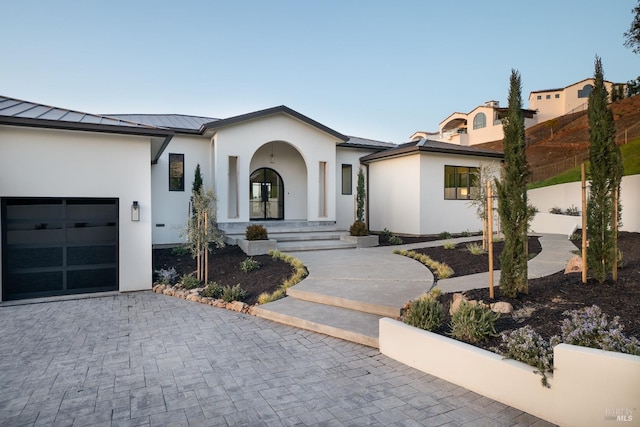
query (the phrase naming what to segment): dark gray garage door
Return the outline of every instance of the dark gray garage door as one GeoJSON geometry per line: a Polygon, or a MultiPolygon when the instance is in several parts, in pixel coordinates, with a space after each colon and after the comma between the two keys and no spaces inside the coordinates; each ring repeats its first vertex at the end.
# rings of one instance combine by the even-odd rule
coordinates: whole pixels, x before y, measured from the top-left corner
{"type": "Polygon", "coordinates": [[[38,297],[113,290],[118,290],[118,199],[7,198],[2,200],[2,250],[3,300],[11,300],[38,297]]]}

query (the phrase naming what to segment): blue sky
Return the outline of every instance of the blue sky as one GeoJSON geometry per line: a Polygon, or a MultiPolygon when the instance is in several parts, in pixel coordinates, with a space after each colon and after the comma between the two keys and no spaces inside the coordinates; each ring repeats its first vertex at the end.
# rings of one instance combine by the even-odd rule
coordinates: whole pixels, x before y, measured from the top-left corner
{"type": "Polygon", "coordinates": [[[17,1],[1,0],[0,28],[4,35],[0,48],[0,95],[95,113],[179,113],[223,118],[284,104],[344,134],[404,143],[415,130],[436,131],[439,122],[455,111],[467,112],[490,99],[506,105],[511,68],[521,71],[525,108],[530,91],[562,87],[593,75],[594,55],[601,56],[606,79],[621,83],[640,76],[640,56],[623,46],[623,34],[631,24],[633,0],[546,0],[527,2],[507,0],[411,1],[297,0],[215,1],[67,0],[17,1]]]}

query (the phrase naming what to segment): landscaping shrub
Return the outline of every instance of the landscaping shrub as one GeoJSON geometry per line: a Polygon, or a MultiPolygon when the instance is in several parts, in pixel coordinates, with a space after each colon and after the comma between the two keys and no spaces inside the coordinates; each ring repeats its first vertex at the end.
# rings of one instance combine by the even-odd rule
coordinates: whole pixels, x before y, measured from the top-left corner
{"type": "Polygon", "coordinates": [[[364,236],[368,235],[368,229],[366,223],[365,223],[361,221],[355,221],[351,226],[349,231],[351,236],[364,236]]]}
{"type": "Polygon", "coordinates": [[[223,288],[216,282],[210,282],[200,293],[201,296],[206,297],[218,299],[220,299],[223,293],[223,288]]]}
{"type": "Polygon", "coordinates": [[[489,337],[497,336],[495,328],[495,323],[500,315],[479,304],[471,304],[467,301],[463,301],[456,312],[451,316],[451,336],[459,340],[465,341],[469,343],[476,343],[482,341],[487,341],[489,337]]]}
{"type": "Polygon", "coordinates": [[[228,286],[224,286],[222,289],[222,294],[221,299],[226,302],[238,301],[242,301],[246,296],[246,291],[240,287],[239,284],[232,287],[228,286]]]}
{"type": "Polygon", "coordinates": [[[298,283],[307,276],[308,272],[301,260],[276,250],[269,251],[269,253],[273,258],[283,260],[293,266],[295,270],[293,274],[281,284],[280,288],[270,294],[265,292],[258,296],[258,304],[264,304],[286,297],[286,289],[298,283]]]}
{"type": "Polygon", "coordinates": [[[241,262],[241,263],[240,267],[243,272],[247,273],[256,270],[260,268],[260,263],[252,258],[248,258],[241,262]]]}
{"type": "Polygon", "coordinates": [[[190,275],[182,275],[181,280],[182,286],[186,289],[193,289],[201,286],[202,282],[195,277],[190,275]]]}
{"type": "Polygon", "coordinates": [[[155,271],[159,283],[166,285],[172,285],[176,282],[179,277],[174,267],[167,269],[160,269],[155,271]]]}
{"type": "Polygon", "coordinates": [[[449,239],[453,236],[449,233],[450,232],[444,231],[440,233],[439,236],[440,239],[449,239]]]}
{"type": "Polygon", "coordinates": [[[251,225],[247,226],[245,234],[247,240],[268,240],[268,234],[267,230],[264,226],[259,224],[254,224],[256,225],[251,225]]]}
{"type": "Polygon", "coordinates": [[[445,263],[440,263],[438,262],[434,272],[438,279],[444,279],[449,278],[454,275],[454,270],[448,265],[445,263]]]}
{"type": "Polygon", "coordinates": [[[509,333],[503,333],[501,337],[506,346],[507,350],[501,354],[506,358],[513,359],[527,364],[538,369],[534,373],[541,374],[541,378],[542,385],[548,387],[546,373],[551,373],[553,370],[553,346],[547,341],[529,325],[515,330],[509,333]]]}
{"type": "Polygon", "coordinates": [[[426,266],[440,279],[444,279],[453,276],[454,272],[453,269],[446,264],[435,261],[426,255],[413,251],[403,249],[401,250],[394,250],[393,253],[408,257],[416,260],[426,266]]]}
{"type": "Polygon", "coordinates": [[[392,232],[385,227],[380,233],[380,237],[385,241],[389,241],[389,240],[392,236],[392,232]]]}
{"type": "Polygon", "coordinates": [[[462,236],[460,237],[468,237],[472,236],[472,233],[468,230],[463,231],[460,235],[462,236]]]}
{"type": "Polygon", "coordinates": [[[455,242],[451,241],[445,241],[443,245],[444,249],[446,249],[448,250],[456,248],[457,244],[455,242]]]}
{"type": "Polygon", "coordinates": [[[549,209],[549,213],[554,214],[561,214],[563,213],[562,209],[556,206],[553,207],[549,209]]]}
{"type": "Polygon", "coordinates": [[[436,288],[427,294],[411,302],[407,311],[405,322],[410,325],[424,330],[431,331],[435,330],[442,324],[444,311],[442,305],[437,299],[441,292],[436,288]]]}
{"type": "Polygon", "coordinates": [[[481,255],[486,253],[485,249],[478,243],[469,243],[465,246],[469,252],[474,255],[481,255]]]}
{"type": "Polygon", "coordinates": [[[403,244],[403,239],[398,236],[391,236],[388,241],[392,245],[399,245],[403,244]]]}
{"type": "Polygon", "coordinates": [[[174,256],[182,256],[186,255],[190,253],[189,249],[184,246],[177,246],[172,249],[171,254],[174,256]]]}
{"type": "Polygon", "coordinates": [[[634,337],[628,338],[622,332],[624,328],[619,322],[619,317],[615,316],[610,322],[607,315],[597,306],[593,305],[594,306],[563,312],[568,318],[563,320],[561,327],[561,337],[552,337],[552,345],[561,342],[569,344],[636,355],[640,355],[640,341],[634,337]]]}
{"type": "Polygon", "coordinates": [[[286,297],[286,293],[285,289],[281,288],[272,293],[264,292],[263,293],[259,295],[257,302],[260,305],[275,301],[282,298],[286,297]]]}
{"type": "Polygon", "coordinates": [[[566,209],[564,212],[565,215],[572,216],[580,216],[580,212],[577,207],[572,205],[571,207],[566,209]]]}

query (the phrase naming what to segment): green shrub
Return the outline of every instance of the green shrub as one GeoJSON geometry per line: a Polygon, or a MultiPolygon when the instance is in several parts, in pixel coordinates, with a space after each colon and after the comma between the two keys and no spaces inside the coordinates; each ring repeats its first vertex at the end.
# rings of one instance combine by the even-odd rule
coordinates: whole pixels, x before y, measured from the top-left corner
{"type": "Polygon", "coordinates": [[[351,225],[350,230],[350,235],[353,236],[364,236],[368,235],[368,229],[366,223],[365,223],[361,221],[356,221],[351,225]]]}
{"type": "Polygon", "coordinates": [[[457,339],[471,343],[476,343],[482,341],[487,341],[489,337],[497,336],[495,328],[495,323],[499,317],[499,313],[495,313],[480,304],[471,304],[467,301],[463,301],[456,312],[451,316],[451,336],[457,339]]]}
{"type": "Polygon", "coordinates": [[[461,237],[468,237],[472,236],[472,233],[468,230],[466,230],[461,233],[461,237]]]}
{"type": "Polygon", "coordinates": [[[436,263],[438,264],[435,269],[435,273],[439,280],[440,279],[444,279],[449,278],[454,275],[454,271],[450,266],[445,263],[436,263]]]}
{"type": "Polygon", "coordinates": [[[216,282],[210,282],[200,293],[201,296],[206,297],[218,299],[220,299],[223,293],[223,288],[216,282]]]}
{"type": "Polygon", "coordinates": [[[563,213],[562,209],[556,206],[553,207],[549,209],[549,211],[550,214],[561,214],[563,213]]]}
{"type": "Polygon", "coordinates": [[[232,287],[228,286],[224,286],[222,289],[222,294],[221,299],[226,302],[238,301],[242,301],[246,296],[246,291],[240,287],[239,284],[232,287]]]}
{"type": "Polygon", "coordinates": [[[254,224],[256,225],[251,225],[247,226],[245,234],[247,240],[268,240],[268,234],[267,230],[264,226],[259,224],[254,224]]]}
{"type": "Polygon", "coordinates": [[[392,232],[385,227],[382,231],[381,230],[380,237],[384,240],[389,240],[392,236],[392,232]]]}
{"type": "Polygon", "coordinates": [[[474,255],[481,255],[486,253],[485,249],[483,248],[481,244],[477,243],[469,243],[465,246],[469,252],[474,255]]]}
{"type": "Polygon", "coordinates": [[[186,255],[190,253],[189,249],[184,246],[177,246],[172,249],[171,254],[174,256],[182,256],[186,255]]]}
{"type": "Polygon", "coordinates": [[[450,239],[452,237],[451,233],[447,232],[448,231],[444,231],[440,233],[439,236],[440,239],[450,239]]]}
{"type": "Polygon", "coordinates": [[[403,244],[403,239],[398,236],[393,236],[389,238],[389,243],[392,245],[399,245],[403,244]]]}
{"type": "Polygon", "coordinates": [[[190,275],[182,275],[181,280],[182,286],[186,289],[193,289],[201,286],[202,282],[195,277],[190,275]]]}
{"type": "Polygon", "coordinates": [[[260,268],[260,263],[252,258],[248,258],[241,262],[241,263],[240,267],[243,272],[247,273],[256,270],[260,268]]]}
{"type": "Polygon", "coordinates": [[[529,325],[526,326],[515,330],[509,333],[505,333],[501,334],[502,339],[506,346],[507,350],[501,354],[506,358],[517,360],[538,369],[533,372],[542,376],[542,385],[548,387],[546,373],[551,373],[553,370],[553,346],[539,334],[529,325]]]}
{"type": "Polygon", "coordinates": [[[457,245],[456,242],[450,241],[445,241],[443,245],[444,249],[446,249],[448,250],[456,248],[457,245]]]}
{"type": "Polygon", "coordinates": [[[564,215],[573,216],[580,216],[580,212],[578,208],[576,206],[572,205],[569,209],[568,207],[564,212],[564,215]]]}
{"type": "Polygon", "coordinates": [[[155,271],[156,276],[159,283],[166,285],[172,285],[176,282],[179,277],[174,267],[167,269],[160,269],[155,271]]]}
{"type": "Polygon", "coordinates": [[[410,303],[405,319],[405,322],[410,325],[424,330],[431,331],[435,330],[442,324],[444,311],[442,305],[437,299],[439,293],[439,289],[435,292],[433,291],[410,303]]]}

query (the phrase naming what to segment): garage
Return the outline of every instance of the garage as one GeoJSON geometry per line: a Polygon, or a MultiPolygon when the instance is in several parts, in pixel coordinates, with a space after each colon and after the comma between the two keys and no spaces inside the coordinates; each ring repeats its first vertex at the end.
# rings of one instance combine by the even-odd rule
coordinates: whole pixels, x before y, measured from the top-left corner
{"type": "Polygon", "coordinates": [[[112,198],[3,198],[1,202],[2,234],[2,300],[9,300],[118,290],[118,230],[118,199],[112,198]]]}

